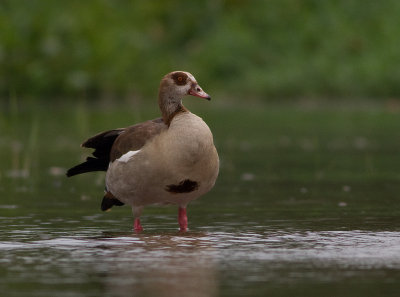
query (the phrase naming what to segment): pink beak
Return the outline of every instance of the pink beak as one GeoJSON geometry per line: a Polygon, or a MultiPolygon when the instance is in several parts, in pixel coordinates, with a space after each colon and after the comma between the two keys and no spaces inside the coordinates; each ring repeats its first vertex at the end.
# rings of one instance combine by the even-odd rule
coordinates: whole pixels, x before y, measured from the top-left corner
{"type": "Polygon", "coordinates": [[[195,96],[209,100],[211,100],[211,97],[205,92],[202,89],[198,84],[193,84],[191,88],[188,93],[190,95],[195,96]]]}

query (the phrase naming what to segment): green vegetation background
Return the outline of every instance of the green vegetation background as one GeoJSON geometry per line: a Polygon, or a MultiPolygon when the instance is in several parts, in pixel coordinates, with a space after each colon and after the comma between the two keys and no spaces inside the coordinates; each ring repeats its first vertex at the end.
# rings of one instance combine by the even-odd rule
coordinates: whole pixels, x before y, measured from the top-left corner
{"type": "Polygon", "coordinates": [[[160,77],[171,70],[187,70],[193,73],[209,93],[243,95],[249,98],[327,96],[388,98],[400,96],[400,2],[395,0],[376,1],[366,0],[347,1],[293,0],[248,1],[232,0],[185,1],[181,0],[161,1],[122,1],[100,0],[91,1],[1,0],[0,5],[0,98],[50,98],[54,100],[68,98],[140,98],[155,94],[160,77]]]}

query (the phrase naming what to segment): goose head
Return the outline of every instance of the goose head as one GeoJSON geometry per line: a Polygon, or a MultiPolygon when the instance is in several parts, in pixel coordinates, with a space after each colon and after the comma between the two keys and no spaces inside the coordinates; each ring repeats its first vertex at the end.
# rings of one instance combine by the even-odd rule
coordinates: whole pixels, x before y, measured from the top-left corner
{"type": "Polygon", "coordinates": [[[160,97],[167,100],[176,101],[180,102],[185,95],[190,95],[210,100],[211,98],[199,85],[193,75],[188,72],[182,71],[175,71],[165,75],[161,81],[160,88],[160,97]]]}
{"type": "Polygon", "coordinates": [[[199,85],[193,75],[188,72],[182,71],[175,71],[169,73],[163,77],[160,84],[159,93],[159,106],[162,113],[164,121],[168,126],[175,114],[181,111],[186,111],[185,107],[182,104],[182,98],[188,95],[199,97],[207,100],[211,100],[211,98],[199,85]]]}

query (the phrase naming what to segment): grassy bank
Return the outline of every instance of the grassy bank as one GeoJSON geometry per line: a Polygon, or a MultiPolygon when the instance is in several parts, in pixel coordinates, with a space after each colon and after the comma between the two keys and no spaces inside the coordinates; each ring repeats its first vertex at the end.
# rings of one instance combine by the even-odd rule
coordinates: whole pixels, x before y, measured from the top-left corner
{"type": "Polygon", "coordinates": [[[314,0],[254,1],[118,1],[23,1],[5,0],[0,3],[0,94],[3,98],[11,96],[27,97],[72,98],[130,97],[141,98],[153,93],[161,76],[171,70],[185,69],[193,72],[202,83],[214,92],[230,92],[240,95],[246,94],[247,98],[261,96],[288,97],[315,96],[398,97],[400,93],[399,77],[400,45],[399,33],[400,23],[400,2],[392,0],[382,2],[370,1],[318,1],[314,0]]]}

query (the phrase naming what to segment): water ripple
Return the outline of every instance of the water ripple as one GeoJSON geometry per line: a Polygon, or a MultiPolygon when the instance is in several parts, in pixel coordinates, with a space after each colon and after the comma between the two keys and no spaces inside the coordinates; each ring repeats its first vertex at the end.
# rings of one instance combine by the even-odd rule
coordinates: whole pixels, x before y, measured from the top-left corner
{"type": "Polygon", "coordinates": [[[155,257],[171,257],[194,253],[198,255],[206,254],[216,260],[221,261],[260,261],[310,263],[324,266],[333,264],[363,267],[381,267],[400,268],[400,232],[374,232],[354,230],[349,231],[298,232],[284,231],[246,232],[239,233],[229,232],[191,232],[182,235],[173,233],[155,234],[101,234],[95,237],[89,235],[93,234],[93,229],[90,230],[82,230],[76,235],[25,241],[23,239],[24,234],[30,234],[29,229],[19,233],[14,241],[6,241],[0,242],[0,251],[5,250],[16,252],[20,250],[29,250],[33,252],[45,249],[53,249],[84,252],[86,256],[95,258],[104,253],[109,257],[117,258],[122,254],[141,253],[141,261],[151,260],[155,257]]]}

